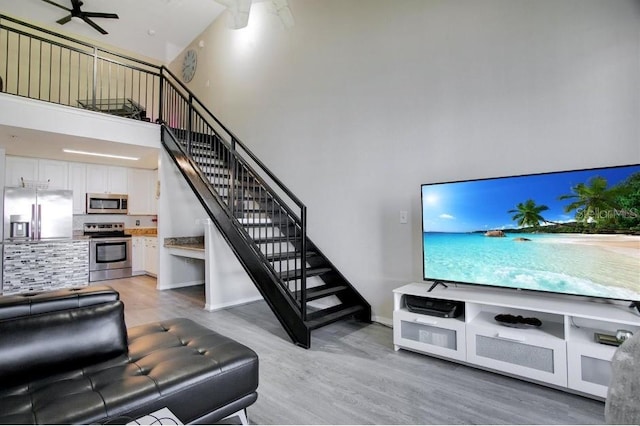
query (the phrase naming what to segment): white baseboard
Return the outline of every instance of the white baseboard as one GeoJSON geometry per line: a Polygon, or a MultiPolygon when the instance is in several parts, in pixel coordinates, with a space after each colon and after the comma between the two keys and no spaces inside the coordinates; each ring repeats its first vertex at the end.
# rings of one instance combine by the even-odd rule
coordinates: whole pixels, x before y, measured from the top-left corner
{"type": "Polygon", "coordinates": [[[260,296],[256,297],[241,299],[229,302],[222,303],[210,305],[206,303],[204,309],[211,312],[223,309],[242,305],[262,300],[264,299],[260,296]]]}
{"type": "Polygon", "coordinates": [[[373,316],[372,319],[373,322],[379,323],[383,325],[388,327],[392,327],[393,325],[393,320],[385,317],[377,316],[373,316]]]}
{"type": "Polygon", "coordinates": [[[174,283],[157,287],[157,290],[166,290],[179,288],[205,284],[204,280],[198,280],[194,281],[178,283],[174,283]]]}

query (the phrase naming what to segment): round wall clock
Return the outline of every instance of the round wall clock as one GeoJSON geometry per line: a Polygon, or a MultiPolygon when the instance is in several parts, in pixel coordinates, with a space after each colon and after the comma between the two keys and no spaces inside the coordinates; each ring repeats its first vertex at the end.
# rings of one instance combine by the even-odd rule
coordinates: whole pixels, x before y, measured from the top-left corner
{"type": "Polygon", "coordinates": [[[195,73],[197,65],[197,54],[195,50],[191,49],[186,52],[183,60],[182,69],[182,78],[185,83],[187,83],[191,81],[195,73]]]}

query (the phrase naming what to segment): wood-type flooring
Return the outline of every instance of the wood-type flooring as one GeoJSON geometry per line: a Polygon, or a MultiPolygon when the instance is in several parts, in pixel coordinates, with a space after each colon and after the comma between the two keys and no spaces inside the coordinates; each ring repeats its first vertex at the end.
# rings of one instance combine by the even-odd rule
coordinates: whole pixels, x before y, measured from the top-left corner
{"type": "Polygon", "coordinates": [[[214,312],[204,311],[204,286],[161,291],[155,289],[155,279],[143,276],[94,283],[108,285],[119,291],[125,304],[125,317],[128,327],[154,321],[176,317],[187,317],[220,333],[229,336],[250,347],[258,353],[260,361],[259,399],[247,410],[251,424],[586,424],[604,424],[604,403],[535,384],[447,361],[402,350],[394,352],[392,328],[377,324],[365,324],[355,321],[344,321],[333,324],[312,332],[312,349],[306,350],[293,345],[266,304],[261,301],[214,312]]]}

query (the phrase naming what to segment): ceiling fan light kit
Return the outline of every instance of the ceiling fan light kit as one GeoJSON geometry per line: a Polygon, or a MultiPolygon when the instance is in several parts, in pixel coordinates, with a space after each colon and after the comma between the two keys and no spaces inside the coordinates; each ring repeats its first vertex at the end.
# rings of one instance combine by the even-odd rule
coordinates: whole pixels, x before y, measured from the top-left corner
{"type": "Polygon", "coordinates": [[[51,0],[41,0],[44,2],[69,12],[70,14],[56,21],[58,24],[63,25],[74,19],[75,20],[80,20],[91,26],[97,31],[104,35],[108,34],[108,32],[94,22],[91,18],[102,18],[119,19],[118,15],[114,13],[93,12],[80,10],[83,4],[82,0],[70,0],[72,8],[65,7],[51,0]]]}

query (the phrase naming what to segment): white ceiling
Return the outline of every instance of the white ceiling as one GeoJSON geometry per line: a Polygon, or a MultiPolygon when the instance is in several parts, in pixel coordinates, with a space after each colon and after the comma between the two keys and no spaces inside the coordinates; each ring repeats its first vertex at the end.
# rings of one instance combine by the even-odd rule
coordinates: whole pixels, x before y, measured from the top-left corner
{"type": "Polygon", "coordinates": [[[158,168],[158,149],[140,146],[110,142],[94,139],[47,132],[9,126],[0,125],[0,148],[4,148],[7,155],[32,157],[68,161],[114,165],[139,168],[154,169],[158,168]],[[122,156],[139,157],[138,161],[89,156],[62,152],[63,148],[76,150],[118,155],[122,156]]]}
{"type": "MultiPolygon", "coordinates": [[[[0,0],[0,12],[57,31],[98,41],[106,44],[124,49],[155,59],[165,64],[170,62],[192,41],[201,33],[225,10],[224,6],[214,0],[83,0],[82,11],[116,13],[120,19],[92,18],[95,22],[110,34],[102,35],[85,23],[72,20],[63,25],[56,24],[57,20],[68,15],[66,11],[40,0],[0,0]]],[[[63,6],[71,9],[71,0],[51,0],[63,6]]]]}

